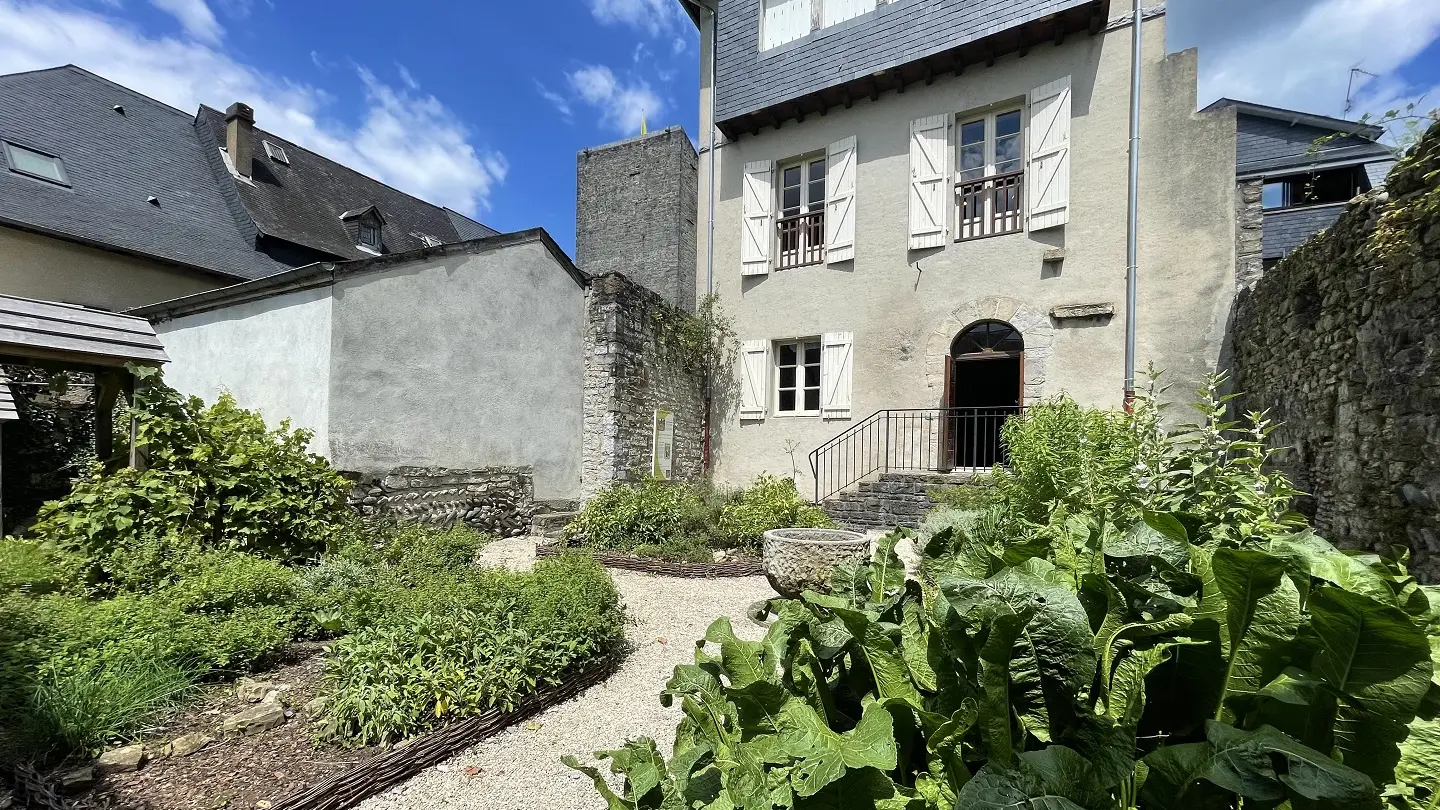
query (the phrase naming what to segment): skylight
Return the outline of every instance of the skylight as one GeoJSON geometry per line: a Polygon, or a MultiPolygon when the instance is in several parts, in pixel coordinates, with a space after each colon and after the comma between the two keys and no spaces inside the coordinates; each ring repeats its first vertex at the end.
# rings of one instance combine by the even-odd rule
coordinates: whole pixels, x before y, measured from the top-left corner
{"type": "Polygon", "coordinates": [[[263,140],[262,143],[267,155],[273,160],[282,164],[289,165],[290,162],[286,153],[282,147],[267,140],[263,140]]]}
{"type": "Polygon", "coordinates": [[[69,185],[67,176],[60,158],[8,142],[3,142],[5,157],[11,171],[61,185],[69,185]]]}

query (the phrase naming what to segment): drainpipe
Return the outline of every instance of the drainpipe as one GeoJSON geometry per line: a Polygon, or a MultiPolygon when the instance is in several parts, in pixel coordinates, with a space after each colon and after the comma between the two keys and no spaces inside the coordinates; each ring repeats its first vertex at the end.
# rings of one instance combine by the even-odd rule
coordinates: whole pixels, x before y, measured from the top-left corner
{"type": "Polygon", "coordinates": [[[1129,152],[1129,192],[1127,234],[1126,319],[1125,329],[1124,408],[1128,412],[1132,409],[1135,398],[1136,334],[1136,315],[1138,260],[1139,178],[1142,47],[1142,0],[1134,0],[1132,31],[1133,37],[1129,152]]]}
{"type": "MultiPolygon", "coordinates": [[[[684,0],[693,7],[709,15],[710,29],[710,73],[711,87],[708,109],[706,154],[708,158],[706,283],[707,296],[714,293],[714,268],[716,148],[717,144],[715,120],[717,83],[718,3],[693,0],[684,0]]],[[[704,406],[702,440],[702,469],[707,474],[711,472],[712,460],[713,373],[707,369],[704,385],[704,406]]]]}

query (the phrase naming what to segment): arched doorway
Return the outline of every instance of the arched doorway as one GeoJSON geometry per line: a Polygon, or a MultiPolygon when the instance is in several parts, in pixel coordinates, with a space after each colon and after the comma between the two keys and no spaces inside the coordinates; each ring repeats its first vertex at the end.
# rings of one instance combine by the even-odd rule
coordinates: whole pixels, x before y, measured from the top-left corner
{"type": "Polygon", "coordinates": [[[1020,413],[1023,403],[1024,381],[1024,340],[1019,331],[1005,321],[987,320],[969,325],[954,338],[946,364],[946,445],[951,468],[986,468],[1005,463],[1008,457],[999,433],[1006,420],[1020,413]]]}

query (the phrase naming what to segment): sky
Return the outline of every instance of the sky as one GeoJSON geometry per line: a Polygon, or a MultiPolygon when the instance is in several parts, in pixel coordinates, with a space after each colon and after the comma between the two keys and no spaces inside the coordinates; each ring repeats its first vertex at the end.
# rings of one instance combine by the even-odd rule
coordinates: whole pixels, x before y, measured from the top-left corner
{"type": "MultiPolygon", "coordinates": [[[[202,103],[221,109],[238,100],[253,106],[258,125],[420,197],[461,210],[504,232],[542,225],[573,254],[576,152],[640,132],[642,118],[652,131],[676,123],[697,134],[698,41],[696,31],[677,0],[392,1],[272,0],[0,0],[0,74],[74,63],[188,112],[202,103]]],[[[1201,105],[1222,95],[1335,116],[1344,114],[1350,69],[1359,67],[1350,117],[1416,104],[1419,109],[1440,108],[1440,3],[1435,0],[1170,0],[1169,49],[1201,48],[1201,105]]]]}

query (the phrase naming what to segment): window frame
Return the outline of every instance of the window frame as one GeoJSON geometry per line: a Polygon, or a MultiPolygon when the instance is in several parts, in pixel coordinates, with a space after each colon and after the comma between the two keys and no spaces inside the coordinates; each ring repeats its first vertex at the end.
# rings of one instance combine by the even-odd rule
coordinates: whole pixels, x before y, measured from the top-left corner
{"type": "Polygon", "coordinates": [[[59,156],[19,143],[3,139],[2,144],[8,170],[14,173],[48,183],[69,188],[71,184],[63,159],[59,156]],[[18,167],[14,156],[17,150],[52,160],[59,176],[57,180],[57,178],[35,173],[18,167]]]}
{"type": "Polygon", "coordinates": [[[955,243],[1025,233],[1028,225],[1025,208],[1025,183],[1028,170],[1027,147],[1028,109],[1023,99],[1014,99],[955,116],[953,191],[955,200],[953,225],[955,243]],[[964,173],[975,169],[963,169],[964,127],[981,122],[985,127],[983,175],[971,179],[963,179],[964,173]],[[1003,137],[1013,137],[1018,145],[1018,168],[1002,172],[997,171],[998,118],[1013,114],[1018,115],[1018,128],[1015,133],[1003,137]],[[997,190],[993,185],[994,179],[1013,178],[1009,187],[1015,187],[1016,208],[1005,216],[1015,216],[1017,228],[1009,230],[990,230],[997,218],[994,205],[997,190]],[[974,184],[991,184],[981,192],[989,191],[979,216],[981,234],[965,236],[964,202],[961,198],[961,187],[974,184]]]}
{"type": "Polygon", "coordinates": [[[358,223],[357,239],[359,245],[377,250],[381,244],[381,231],[380,226],[372,222],[362,221],[358,223]],[[373,241],[366,240],[367,230],[373,234],[373,241]]]}
{"type": "Polygon", "coordinates": [[[824,264],[827,244],[825,221],[828,198],[828,155],[824,149],[776,162],[774,195],[775,253],[772,265],[776,272],[824,264]],[[795,264],[784,264],[781,259],[785,254],[780,224],[787,220],[819,214],[818,222],[812,223],[809,228],[799,227],[796,234],[797,243],[794,253],[801,259],[795,264]],[[801,169],[799,213],[786,214],[785,197],[785,175],[788,169],[801,169]],[[822,183],[819,201],[810,201],[809,190],[814,182],[822,183]],[[823,175],[817,181],[813,175],[816,164],[822,167],[823,175]],[[812,245],[808,235],[818,235],[818,242],[812,245]]]}
{"type": "Polygon", "coordinates": [[[267,155],[272,161],[285,165],[290,165],[288,154],[281,145],[274,143],[267,139],[262,139],[262,146],[267,155]]]}
{"type": "Polygon", "coordinates": [[[772,359],[770,393],[772,397],[773,406],[770,410],[772,416],[783,418],[790,417],[818,417],[822,415],[824,406],[823,397],[824,388],[822,376],[824,349],[823,336],[808,336],[807,337],[783,339],[772,341],[771,352],[772,359]],[[796,347],[796,362],[793,367],[796,371],[795,385],[787,387],[781,385],[781,369],[791,367],[781,363],[781,349],[786,346],[796,347]],[[784,411],[781,406],[781,391],[794,391],[796,408],[784,411]],[[817,407],[812,410],[803,408],[805,392],[815,390],[817,407]],[[806,362],[805,352],[812,347],[819,353],[814,364],[806,362]],[[815,375],[815,384],[810,386],[807,371],[813,365],[815,375]]]}

